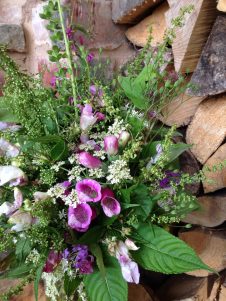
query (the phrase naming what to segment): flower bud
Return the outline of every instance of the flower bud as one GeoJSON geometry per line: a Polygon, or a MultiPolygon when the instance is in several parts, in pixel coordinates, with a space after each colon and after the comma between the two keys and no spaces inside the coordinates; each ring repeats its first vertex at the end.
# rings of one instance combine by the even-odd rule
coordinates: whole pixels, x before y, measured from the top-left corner
{"type": "Polygon", "coordinates": [[[84,151],[78,154],[78,159],[79,163],[87,168],[93,169],[98,168],[100,168],[102,164],[101,160],[87,152],[84,151]]]}
{"type": "Polygon", "coordinates": [[[119,145],[118,139],[113,135],[109,135],[104,138],[104,149],[108,155],[116,155],[118,153],[119,145]]]}
{"type": "Polygon", "coordinates": [[[122,131],[119,137],[119,140],[120,146],[125,147],[128,142],[130,138],[130,133],[126,131],[122,131]]]}

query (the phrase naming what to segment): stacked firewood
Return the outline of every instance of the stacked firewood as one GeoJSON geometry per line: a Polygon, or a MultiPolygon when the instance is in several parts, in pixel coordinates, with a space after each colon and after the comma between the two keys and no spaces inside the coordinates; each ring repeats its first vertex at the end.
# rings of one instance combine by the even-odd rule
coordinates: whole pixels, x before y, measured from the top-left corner
{"type": "Polygon", "coordinates": [[[155,291],[161,301],[179,300],[202,301],[226,300],[226,229],[225,225],[226,217],[226,74],[226,0],[170,0],[166,1],[156,0],[132,0],[128,1],[112,0],[112,13],[113,21],[117,24],[131,24],[125,33],[128,40],[137,47],[144,47],[148,39],[151,25],[153,38],[151,43],[153,47],[162,42],[165,30],[171,26],[171,20],[178,15],[181,8],[193,4],[193,11],[186,18],[184,26],[176,30],[176,37],[172,45],[175,71],[186,75],[192,87],[188,89],[184,94],[179,96],[165,107],[160,117],[161,121],[169,126],[176,124],[179,130],[183,130],[185,141],[191,145],[191,150],[181,157],[182,168],[186,171],[193,173],[202,170],[208,179],[199,184],[190,187],[192,193],[197,194],[200,210],[188,215],[183,221],[192,225],[191,229],[187,231],[179,231],[180,238],[194,248],[203,261],[217,271],[220,275],[216,275],[203,271],[197,271],[177,276],[170,277],[161,283],[155,291]]]}

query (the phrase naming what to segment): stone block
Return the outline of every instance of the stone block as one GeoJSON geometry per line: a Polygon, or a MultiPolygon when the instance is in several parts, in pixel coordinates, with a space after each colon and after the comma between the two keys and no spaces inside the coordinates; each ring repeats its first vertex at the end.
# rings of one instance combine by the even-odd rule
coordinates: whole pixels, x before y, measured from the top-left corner
{"type": "Polygon", "coordinates": [[[6,45],[9,50],[20,52],[25,52],[25,40],[23,28],[21,25],[15,24],[0,24],[0,44],[6,45]]]}
{"type": "Polygon", "coordinates": [[[163,1],[161,0],[113,0],[112,3],[112,18],[115,23],[126,24],[132,24],[136,22],[139,18],[141,16],[149,9],[163,1]]]}

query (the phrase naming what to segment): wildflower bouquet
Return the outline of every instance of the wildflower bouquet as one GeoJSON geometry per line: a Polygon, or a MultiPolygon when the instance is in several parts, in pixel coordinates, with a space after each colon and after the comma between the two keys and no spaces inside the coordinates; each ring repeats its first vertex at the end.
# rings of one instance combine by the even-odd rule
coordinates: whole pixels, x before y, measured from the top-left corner
{"type": "MultiPolygon", "coordinates": [[[[179,273],[199,269],[211,270],[198,258],[193,250],[169,232],[168,224],[178,223],[185,214],[197,208],[196,198],[186,191],[186,185],[199,179],[200,175],[189,176],[179,171],[178,156],[190,147],[186,144],[173,142],[178,133],[174,127],[169,129],[157,122],[157,117],[165,104],[186,89],[183,77],[167,70],[170,60],[167,45],[173,37],[174,29],[166,33],[164,43],[154,50],[148,45],[126,69],[124,75],[107,83],[99,78],[97,65],[93,64],[94,57],[77,39],[80,27],[68,24],[64,19],[66,7],[62,7],[59,0],[49,0],[41,16],[49,21],[48,28],[52,33],[53,49],[49,51],[50,61],[54,62],[54,72],[48,84],[42,82],[47,70],[42,70],[41,76],[31,77],[20,72],[15,64],[7,55],[4,48],[0,47],[0,66],[5,74],[4,96],[0,100],[0,152],[1,156],[0,177],[1,194],[0,209],[0,256],[5,259],[1,265],[1,278],[20,278],[21,282],[2,296],[2,300],[8,300],[11,296],[20,292],[27,283],[34,281],[35,295],[37,300],[39,280],[45,280],[46,294],[52,300],[70,300],[76,293],[79,300],[100,301],[127,301],[127,282],[139,283],[140,274],[138,265],[146,269],[169,274],[179,273]]],[[[174,22],[174,26],[180,26],[184,15],[189,9],[185,9],[174,22]]]]}

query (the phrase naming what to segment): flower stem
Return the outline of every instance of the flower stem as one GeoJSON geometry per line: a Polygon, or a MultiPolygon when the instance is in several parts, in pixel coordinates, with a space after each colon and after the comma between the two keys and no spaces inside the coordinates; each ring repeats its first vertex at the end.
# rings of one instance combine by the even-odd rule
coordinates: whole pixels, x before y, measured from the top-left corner
{"type": "Polygon", "coordinates": [[[61,5],[60,0],[57,0],[58,8],[59,15],[62,29],[63,36],[64,38],[65,48],[71,74],[70,79],[71,79],[73,98],[74,102],[75,110],[76,117],[78,117],[77,100],[77,83],[74,75],[72,61],[72,55],[71,55],[69,42],[67,37],[64,22],[63,13],[61,5]]]}

